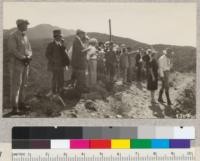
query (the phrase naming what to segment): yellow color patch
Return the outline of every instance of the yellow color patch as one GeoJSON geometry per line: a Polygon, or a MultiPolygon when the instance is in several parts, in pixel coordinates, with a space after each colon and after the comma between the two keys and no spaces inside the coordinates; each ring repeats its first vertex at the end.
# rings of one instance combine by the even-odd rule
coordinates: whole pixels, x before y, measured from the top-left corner
{"type": "Polygon", "coordinates": [[[112,149],[130,149],[130,140],[128,139],[114,139],[112,140],[111,141],[111,145],[112,149]]]}

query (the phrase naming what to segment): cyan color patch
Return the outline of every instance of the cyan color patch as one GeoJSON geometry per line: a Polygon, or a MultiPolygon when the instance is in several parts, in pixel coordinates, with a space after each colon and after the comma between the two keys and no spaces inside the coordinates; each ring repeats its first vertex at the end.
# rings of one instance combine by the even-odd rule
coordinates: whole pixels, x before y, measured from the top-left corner
{"type": "Polygon", "coordinates": [[[152,139],[152,148],[156,149],[157,147],[157,149],[162,148],[170,148],[170,143],[168,139],[152,139]]]}

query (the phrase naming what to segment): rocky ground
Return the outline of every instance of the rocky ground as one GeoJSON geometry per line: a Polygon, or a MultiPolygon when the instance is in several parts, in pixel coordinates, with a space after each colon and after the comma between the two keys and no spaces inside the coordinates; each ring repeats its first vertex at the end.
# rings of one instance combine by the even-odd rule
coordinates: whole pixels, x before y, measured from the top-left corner
{"type": "MultiPolygon", "coordinates": [[[[64,106],[58,97],[51,97],[47,96],[47,93],[38,93],[33,97],[28,100],[28,102],[31,106],[31,111],[21,116],[9,116],[12,117],[50,117],[73,118],[116,118],[120,119],[125,118],[147,118],[194,118],[195,112],[195,91],[190,90],[195,84],[195,74],[186,74],[174,73],[171,80],[171,84],[170,93],[173,104],[170,108],[167,104],[151,104],[150,99],[150,92],[146,90],[146,83],[145,81],[141,83],[134,82],[128,85],[123,85],[120,79],[112,87],[108,85],[107,87],[103,84],[98,84],[90,93],[81,95],[77,92],[70,88],[66,88],[65,93],[61,96],[64,101],[64,106]],[[109,92],[110,89],[113,92],[109,92]],[[191,96],[193,92],[194,96],[191,96]]],[[[9,110],[4,110],[4,114],[9,113],[9,110]]],[[[156,93],[156,97],[158,97],[158,90],[156,93]]]]}

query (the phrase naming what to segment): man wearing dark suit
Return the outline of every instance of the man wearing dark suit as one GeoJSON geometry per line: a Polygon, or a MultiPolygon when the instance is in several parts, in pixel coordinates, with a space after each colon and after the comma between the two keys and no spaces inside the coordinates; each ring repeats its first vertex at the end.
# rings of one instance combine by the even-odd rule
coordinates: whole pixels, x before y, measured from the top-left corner
{"type": "Polygon", "coordinates": [[[131,47],[129,47],[127,48],[128,52],[128,63],[129,61],[128,65],[129,63],[128,72],[128,81],[130,84],[133,80],[134,71],[135,63],[135,53],[133,52],[131,47]]]}
{"type": "Polygon", "coordinates": [[[113,42],[110,42],[109,44],[109,48],[106,53],[105,56],[105,61],[107,74],[108,80],[110,83],[114,83],[114,78],[116,74],[117,63],[117,59],[115,51],[113,49],[113,44],[114,46],[113,42]]]}
{"type": "Polygon", "coordinates": [[[86,83],[86,65],[87,67],[86,60],[86,54],[83,50],[85,49],[84,45],[84,41],[86,37],[86,36],[85,32],[81,30],[77,30],[75,39],[74,40],[72,48],[72,58],[71,62],[72,68],[72,78],[71,78],[73,82],[77,82],[75,84],[75,88],[81,92],[87,92],[86,83]]]}
{"type": "Polygon", "coordinates": [[[151,49],[147,49],[144,53],[144,55],[142,57],[144,63],[145,77],[146,78],[147,78],[149,70],[150,54],[151,55],[152,54],[152,50],[151,49]]]}
{"type": "Polygon", "coordinates": [[[64,45],[64,41],[62,38],[61,30],[55,30],[53,31],[54,41],[48,44],[46,51],[46,56],[48,60],[48,69],[51,73],[52,71],[52,90],[53,94],[59,94],[63,91],[64,83],[64,68],[67,66],[69,66],[69,58],[66,52],[66,49],[64,45]]]}
{"type": "Polygon", "coordinates": [[[143,63],[142,56],[143,49],[141,48],[140,48],[136,55],[136,59],[135,57],[136,61],[136,67],[137,71],[136,69],[137,82],[138,80],[140,83],[141,79],[142,71],[142,67],[143,63]]]}

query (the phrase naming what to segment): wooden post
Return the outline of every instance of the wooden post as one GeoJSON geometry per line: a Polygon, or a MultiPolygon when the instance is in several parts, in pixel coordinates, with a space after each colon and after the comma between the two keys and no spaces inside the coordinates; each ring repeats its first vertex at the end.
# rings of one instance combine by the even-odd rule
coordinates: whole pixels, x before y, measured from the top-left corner
{"type": "Polygon", "coordinates": [[[111,23],[111,19],[109,19],[109,37],[110,35],[109,39],[110,43],[112,40],[112,36],[111,23]]]}

